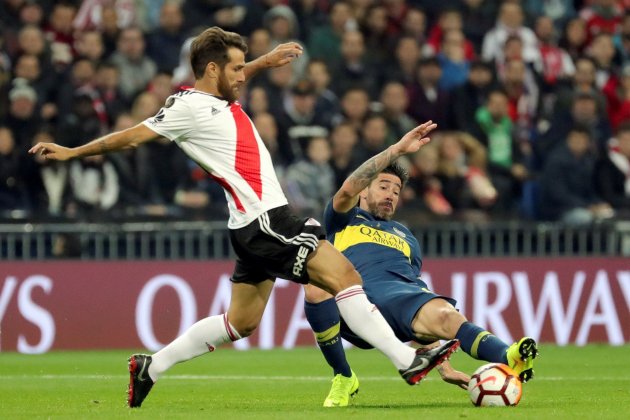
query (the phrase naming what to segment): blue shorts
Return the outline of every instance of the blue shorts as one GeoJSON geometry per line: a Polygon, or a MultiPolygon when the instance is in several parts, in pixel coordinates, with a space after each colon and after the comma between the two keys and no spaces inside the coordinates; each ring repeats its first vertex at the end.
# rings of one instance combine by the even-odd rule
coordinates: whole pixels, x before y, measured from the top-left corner
{"type": "MultiPolygon", "coordinates": [[[[407,280],[403,281],[393,274],[391,278],[375,280],[366,279],[363,286],[369,300],[375,304],[398,338],[403,342],[419,340],[413,333],[412,323],[415,316],[422,306],[432,299],[441,298],[455,306],[456,302],[454,299],[436,294],[430,291],[425,283],[420,280],[413,282],[407,280]]],[[[357,347],[367,349],[373,347],[351,331],[342,319],[341,326],[341,336],[357,347]]]]}

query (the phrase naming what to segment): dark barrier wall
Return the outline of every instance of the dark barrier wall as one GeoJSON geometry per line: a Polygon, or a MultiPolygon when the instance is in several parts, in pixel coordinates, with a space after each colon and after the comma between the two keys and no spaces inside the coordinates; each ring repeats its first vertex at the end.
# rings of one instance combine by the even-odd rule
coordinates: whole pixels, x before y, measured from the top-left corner
{"type": "MultiPolygon", "coordinates": [[[[57,349],[160,348],[197,320],[208,315],[222,313],[229,305],[231,261],[203,262],[52,262],[0,263],[0,350],[39,353],[57,349]]],[[[459,301],[458,307],[468,318],[510,342],[522,335],[530,335],[545,342],[582,345],[592,341],[619,345],[630,341],[630,260],[620,258],[572,258],[568,259],[474,259],[433,260],[426,263],[423,278],[436,292],[452,296],[459,301]]],[[[283,280],[278,280],[261,325],[254,336],[236,343],[238,349],[282,347],[289,348],[299,345],[314,345],[314,340],[303,314],[301,287],[283,280]]]]}

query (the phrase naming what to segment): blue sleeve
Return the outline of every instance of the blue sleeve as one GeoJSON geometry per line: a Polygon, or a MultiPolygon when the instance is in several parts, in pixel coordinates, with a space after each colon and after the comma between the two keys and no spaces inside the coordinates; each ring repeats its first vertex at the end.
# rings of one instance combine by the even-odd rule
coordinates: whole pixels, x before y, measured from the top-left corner
{"type": "Polygon", "coordinates": [[[348,225],[351,220],[356,214],[358,210],[358,207],[354,207],[349,211],[345,213],[338,213],[333,209],[332,200],[331,198],[326,206],[324,213],[324,227],[328,235],[341,230],[348,225]]]}

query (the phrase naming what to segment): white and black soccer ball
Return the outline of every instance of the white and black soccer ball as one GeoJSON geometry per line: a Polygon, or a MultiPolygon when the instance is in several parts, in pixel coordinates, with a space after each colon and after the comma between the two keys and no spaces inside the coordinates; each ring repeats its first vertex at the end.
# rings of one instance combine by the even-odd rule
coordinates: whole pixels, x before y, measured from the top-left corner
{"type": "Polygon", "coordinates": [[[506,365],[497,363],[490,363],[480,367],[474,372],[468,385],[468,390],[471,401],[475,406],[515,406],[519,403],[522,393],[522,385],[517,374],[511,368],[506,365]]]}

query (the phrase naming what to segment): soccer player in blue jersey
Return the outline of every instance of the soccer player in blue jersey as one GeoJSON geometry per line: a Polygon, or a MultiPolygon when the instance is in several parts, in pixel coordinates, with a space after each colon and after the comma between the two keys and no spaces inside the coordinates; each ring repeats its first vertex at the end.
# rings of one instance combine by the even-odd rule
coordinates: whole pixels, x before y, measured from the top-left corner
{"type": "MultiPolygon", "coordinates": [[[[404,169],[394,161],[400,156],[394,152],[407,149],[401,143],[409,140],[405,136],[395,145],[368,160],[349,176],[326,207],[324,218],[327,239],[349,259],[363,279],[365,292],[370,300],[378,309],[401,341],[415,341],[429,348],[438,344],[440,339],[458,339],[463,350],[474,358],[490,362],[503,363],[513,368],[524,383],[533,377],[533,360],[538,354],[537,343],[531,338],[525,337],[510,346],[482,328],[467,321],[465,317],[455,309],[455,299],[434,294],[420,278],[422,260],[418,241],[405,226],[392,220],[401,191],[408,177],[404,169]]],[[[324,403],[325,407],[347,406],[352,396],[358,392],[359,381],[347,362],[340,336],[360,348],[372,348],[351,331],[340,317],[333,296],[314,286],[306,285],[305,290],[305,312],[323,354],[334,373],[332,388],[324,403]]],[[[437,369],[445,381],[465,388],[469,379],[467,375],[454,370],[446,361],[437,369]]]]}

